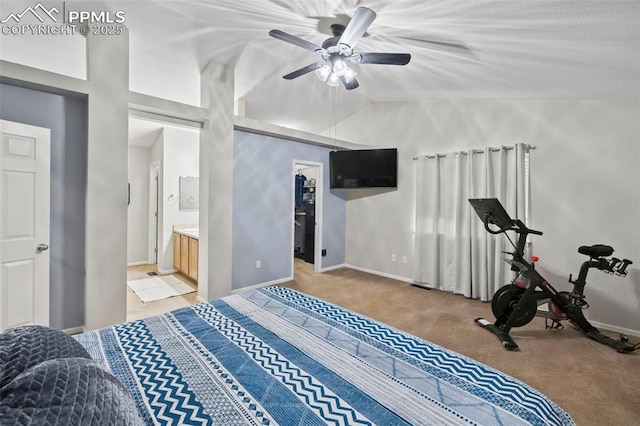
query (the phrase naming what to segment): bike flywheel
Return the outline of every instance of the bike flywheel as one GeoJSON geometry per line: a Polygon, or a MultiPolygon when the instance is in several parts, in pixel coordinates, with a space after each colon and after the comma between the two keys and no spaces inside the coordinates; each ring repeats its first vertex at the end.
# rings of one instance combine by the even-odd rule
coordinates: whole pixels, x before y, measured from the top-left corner
{"type": "MultiPolygon", "coordinates": [[[[516,307],[521,300],[525,290],[514,285],[509,284],[500,288],[493,297],[491,303],[492,311],[497,320],[501,322],[506,322],[514,312],[516,307]]],[[[536,316],[537,306],[535,300],[531,299],[522,303],[524,303],[511,324],[511,327],[520,327],[530,322],[536,316]]]]}

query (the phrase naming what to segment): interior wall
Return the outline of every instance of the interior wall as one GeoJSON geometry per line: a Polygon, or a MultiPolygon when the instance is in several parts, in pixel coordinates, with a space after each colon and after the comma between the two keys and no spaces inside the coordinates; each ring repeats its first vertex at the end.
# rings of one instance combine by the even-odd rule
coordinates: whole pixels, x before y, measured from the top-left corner
{"type": "Polygon", "coordinates": [[[292,249],[293,165],[293,160],[303,160],[324,163],[323,186],[323,248],[327,250],[327,255],[322,258],[322,269],[344,264],[346,202],[329,191],[329,148],[322,147],[239,131],[235,131],[234,139],[233,238],[233,290],[260,284],[291,278],[293,257],[292,249]],[[256,268],[256,260],[261,260],[261,268],[256,268]]]}
{"type": "Polygon", "coordinates": [[[412,272],[415,199],[415,163],[412,159],[415,155],[522,142],[536,146],[531,158],[532,188],[532,227],[544,231],[544,236],[533,236],[533,252],[540,257],[539,269],[559,289],[569,289],[568,273],[576,275],[584,256],[577,254],[578,246],[601,243],[613,245],[616,256],[629,258],[635,262],[625,278],[606,275],[599,271],[592,271],[586,291],[591,308],[584,313],[594,322],[640,333],[640,222],[639,161],[640,157],[640,102],[634,101],[558,100],[518,101],[442,101],[413,104],[377,104],[341,123],[341,134],[345,139],[383,147],[399,145],[399,187],[397,191],[351,200],[347,204],[347,264],[409,279],[412,272]],[[407,265],[391,261],[391,253],[408,257],[407,265]]]}
{"type": "Polygon", "coordinates": [[[129,193],[127,239],[127,264],[131,265],[144,264],[148,263],[149,213],[149,177],[150,149],[145,147],[129,146],[128,153],[129,165],[128,169],[129,183],[129,193]]]}
{"type": "MultiPolygon", "coordinates": [[[[85,329],[90,330],[121,322],[126,319],[126,232],[127,224],[126,209],[127,191],[128,73],[128,47],[129,37],[127,28],[123,28],[123,32],[116,37],[106,37],[90,34],[83,40],[87,48],[82,50],[88,80],[69,77],[55,72],[42,72],[38,68],[48,69],[47,65],[34,62],[25,63],[34,69],[10,62],[2,70],[2,76],[30,87],[44,87],[46,92],[80,93],[83,98],[87,98],[85,111],[86,115],[85,124],[86,162],[77,161],[69,165],[69,169],[84,168],[86,187],[83,195],[87,201],[83,203],[76,199],[71,206],[78,212],[84,206],[86,213],[81,221],[74,221],[65,232],[74,232],[82,226],[84,234],[84,296],[81,300],[85,329]],[[109,238],[104,238],[105,231],[109,233],[109,238]]],[[[38,59],[40,49],[37,40],[29,38],[23,47],[31,59],[38,59]]],[[[51,39],[58,49],[65,47],[60,37],[60,45],[51,39]]],[[[40,109],[38,104],[30,112],[40,109]]]]}
{"type": "Polygon", "coordinates": [[[130,38],[130,90],[136,92],[191,105],[200,106],[200,68],[192,47],[178,40],[174,40],[173,45],[159,44],[154,41],[150,43],[133,33],[130,38]]]}
{"type": "Polygon", "coordinates": [[[233,114],[234,108],[234,74],[233,69],[210,61],[201,72],[201,106],[206,109],[208,114],[200,132],[200,194],[199,251],[198,274],[199,280],[198,297],[203,300],[210,300],[228,295],[232,291],[233,235],[233,212],[234,142],[233,114]]]}
{"type": "MultiPolygon", "coordinates": [[[[79,33],[72,35],[68,34],[63,36],[39,35],[31,35],[28,31],[26,34],[14,35],[3,35],[0,39],[0,58],[3,60],[24,65],[80,79],[87,80],[87,38],[79,33]]],[[[1,15],[6,16],[4,12],[11,10],[12,6],[7,6],[1,15]]],[[[24,11],[24,5],[15,7],[16,12],[22,8],[24,11]]],[[[42,24],[34,19],[33,25],[42,24]]],[[[24,20],[32,18],[27,15],[24,20]]]]}
{"type": "Polygon", "coordinates": [[[91,330],[108,326],[126,320],[126,299],[127,295],[126,278],[127,210],[127,171],[128,137],[129,37],[127,28],[123,28],[123,33],[114,38],[91,34],[87,35],[87,47],[89,54],[87,60],[87,74],[89,78],[87,175],[86,232],[86,244],[85,329],[91,330]]]}
{"type": "Polygon", "coordinates": [[[4,84],[0,84],[0,119],[12,121],[51,129],[51,157],[50,262],[50,325],[55,328],[68,329],[84,325],[85,245],[85,212],[87,177],[87,104],[84,98],[64,96],[37,91],[4,84]]]}

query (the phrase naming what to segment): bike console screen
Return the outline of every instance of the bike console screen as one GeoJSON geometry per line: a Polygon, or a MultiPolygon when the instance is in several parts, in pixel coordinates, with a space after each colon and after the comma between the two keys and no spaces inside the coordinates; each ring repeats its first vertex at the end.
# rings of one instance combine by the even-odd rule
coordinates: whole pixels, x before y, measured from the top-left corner
{"type": "Polygon", "coordinates": [[[494,198],[487,198],[483,199],[468,199],[471,205],[485,225],[488,232],[493,233],[498,233],[513,229],[514,222],[504,208],[498,199],[494,198]],[[501,231],[493,231],[488,228],[488,224],[493,224],[499,227],[501,231]]]}

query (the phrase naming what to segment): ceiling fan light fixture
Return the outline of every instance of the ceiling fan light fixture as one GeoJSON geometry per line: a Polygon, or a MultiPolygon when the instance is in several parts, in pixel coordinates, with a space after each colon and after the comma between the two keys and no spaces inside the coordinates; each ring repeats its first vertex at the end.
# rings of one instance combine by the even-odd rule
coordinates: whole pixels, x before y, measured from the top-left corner
{"type": "Polygon", "coordinates": [[[346,70],[343,75],[343,78],[344,76],[346,82],[349,82],[354,79],[357,75],[357,73],[347,66],[346,70]]]}
{"type": "Polygon", "coordinates": [[[315,71],[316,74],[318,78],[324,82],[326,82],[328,79],[331,73],[331,68],[330,66],[325,64],[320,68],[315,71]]]}
{"type": "Polygon", "coordinates": [[[334,73],[330,73],[328,78],[326,81],[329,86],[339,86],[340,84],[340,80],[338,76],[334,73]]]}
{"type": "Polygon", "coordinates": [[[358,74],[350,68],[343,60],[338,60],[330,64],[326,64],[319,68],[315,72],[316,76],[322,81],[326,83],[330,86],[339,86],[341,80],[347,83],[351,82],[358,74]]]}
{"type": "Polygon", "coordinates": [[[321,46],[301,38],[276,29],[269,31],[270,36],[315,53],[320,56],[321,60],[306,66],[284,76],[288,81],[314,71],[319,79],[331,86],[339,86],[341,82],[347,90],[352,90],[360,86],[356,78],[357,74],[348,64],[372,64],[405,65],[410,61],[411,55],[407,53],[364,52],[356,53],[352,50],[361,37],[365,36],[367,30],[376,17],[376,12],[366,7],[358,7],[346,25],[335,23],[331,26],[333,36],[325,40],[321,46]]]}
{"type": "Polygon", "coordinates": [[[337,75],[337,76],[341,76],[345,75],[348,70],[350,70],[347,64],[342,60],[339,59],[334,61],[333,66],[333,73],[337,75]]]}

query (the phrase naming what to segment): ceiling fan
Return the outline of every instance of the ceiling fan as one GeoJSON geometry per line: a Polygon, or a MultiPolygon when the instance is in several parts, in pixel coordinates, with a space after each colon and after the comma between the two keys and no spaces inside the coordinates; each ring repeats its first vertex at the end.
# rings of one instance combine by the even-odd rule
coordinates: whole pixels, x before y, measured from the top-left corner
{"type": "Polygon", "coordinates": [[[321,60],[306,66],[283,76],[284,79],[290,80],[314,71],[321,80],[332,86],[336,86],[342,83],[347,90],[351,90],[360,86],[356,78],[357,73],[349,67],[349,63],[360,64],[374,64],[405,65],[411,60],[411,55],[407,53],[386,53],[354,52],[353,48],[364,34],[376,17],[376,13],[371,9],[364,7],[359,7],[346,27],[340,23],[331,25],[333,36],[324,41],[321,46],[276,29],[270,31],[268,35],[321,55],[321,60]]]}

